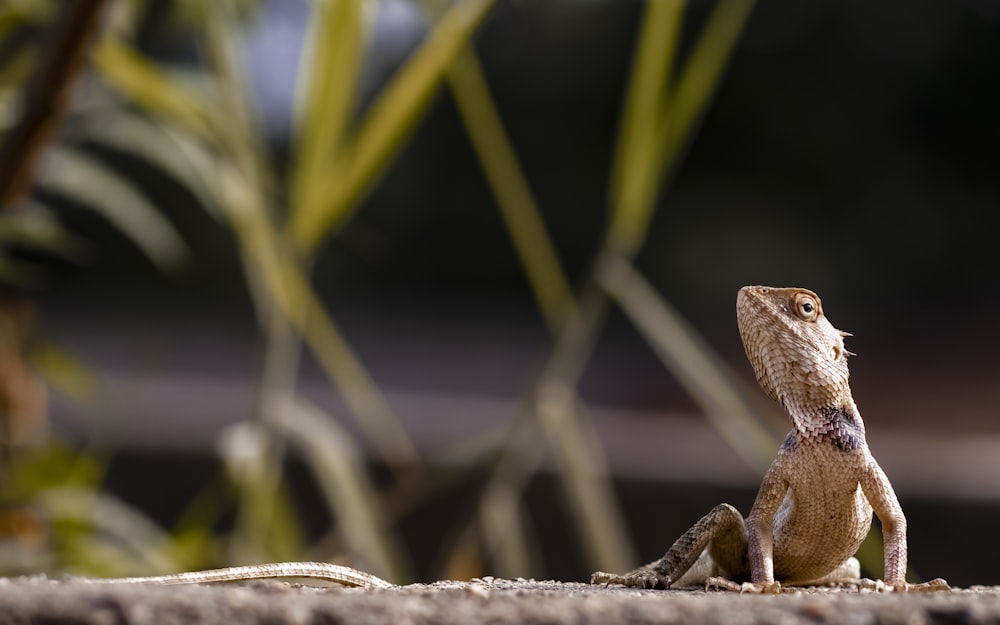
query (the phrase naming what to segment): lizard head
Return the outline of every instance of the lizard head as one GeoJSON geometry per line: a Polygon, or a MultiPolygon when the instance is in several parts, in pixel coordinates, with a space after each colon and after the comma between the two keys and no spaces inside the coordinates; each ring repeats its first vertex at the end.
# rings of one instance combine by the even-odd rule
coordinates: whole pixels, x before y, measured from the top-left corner
{"type": "Polygon", "coordinates": [[[813,291],[800,288],[775,288],[759,286],[746,286],[740,290],[737,299],[737,320],[744,347],[760,385],[771,398],[783,405],[792,417],[821,408],[851,404],[847,358],[850,353],[845,349],[843,338],[846,334],[836,329],[824,315],[821,300],[813,291]]]}

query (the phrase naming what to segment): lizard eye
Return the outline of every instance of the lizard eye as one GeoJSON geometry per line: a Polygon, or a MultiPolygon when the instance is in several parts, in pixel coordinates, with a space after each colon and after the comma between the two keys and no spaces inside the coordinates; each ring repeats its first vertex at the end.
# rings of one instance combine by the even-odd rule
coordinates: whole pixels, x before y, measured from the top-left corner
{"type": "Polygon", "coordinates": [[[803,293],[798,293],[794,299],[794,309],[798,317],[806,321],[814,321],[818,316],[819,307],[817,301],[810,295],[803,293]]]}

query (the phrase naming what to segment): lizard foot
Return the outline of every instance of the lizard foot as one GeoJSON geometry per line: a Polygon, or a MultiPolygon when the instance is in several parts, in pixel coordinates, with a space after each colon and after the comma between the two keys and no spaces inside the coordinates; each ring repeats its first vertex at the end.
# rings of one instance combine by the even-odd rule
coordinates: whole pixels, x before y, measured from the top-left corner
{"type": "Polygon", "coordinates": [[[607,573],[599,571],[592,574],[591,579],[591,584],[602,584],[606,586],[612,584],[619,584],[629,587],[647,589],[669,589],[672,583],[671,577],[667,576],[661,575],[650,569],[641,568],[622,575],[607,573]]]}
{"type": "Polygon", "coordinates": [[[910,583],[902,582],[889,584],[881,580],[861,579],[859,585],[861,589],[879,592],[927,592],[950,591],[952,587],[942,578],[937,578],[923,583],[910,583]]]}
{"type": "Polygon", "coordinates": [[[706,579],[705,586],[706,590],[712,589],[717,590],[724,590],[741,593],[762,594],[779,594],[781,590],[780,582],[774,581],[770,582],[754,583],[750,582],[738,583],[722,577],[710,577],[706,579]]]}
{"type": "Polygon", "coordinates": [[[906,591],[911,592],[926,592],[947,591],[951,591],[951,588],[947,581],[942,578],[936,578],[926,582],[914,584],[907,584],[906,591]]]}

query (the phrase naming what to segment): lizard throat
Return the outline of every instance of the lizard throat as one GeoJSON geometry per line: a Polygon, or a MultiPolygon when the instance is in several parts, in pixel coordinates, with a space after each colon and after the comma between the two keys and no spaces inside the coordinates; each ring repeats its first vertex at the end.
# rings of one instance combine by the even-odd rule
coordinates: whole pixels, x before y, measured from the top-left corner
{"type": "Polygon", "coordinates": [[[864,424],[855,407],[835,406],[825,406],[813,412],[796,414],[790,413],[795,428],[784,444],[795,444],[789,439],[793,438],[803,442],[832,444],[842,451],[853,451],[866,446],[864,424]]]}

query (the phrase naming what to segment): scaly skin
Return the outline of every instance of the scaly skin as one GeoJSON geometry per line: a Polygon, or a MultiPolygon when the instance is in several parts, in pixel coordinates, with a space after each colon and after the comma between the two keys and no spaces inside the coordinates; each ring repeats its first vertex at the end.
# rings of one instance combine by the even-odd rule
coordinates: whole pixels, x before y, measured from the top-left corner
{"type": "Polygon", "coordinates": [[[281,562],[264,564],[232,567],[202,571],[188,572],[156,576],[117,578],[77,578],[81,582],[93,584],[144,584],[163,585],[196,584],[281,578],[308,578],[334,582],[348,586],[372,589],[384,589],[397,587],[395,585],[371,574],[350,567],[321,562],[281,562]]]}
{"type": "Polygon", "coordinates": [[[872,584],[883,590],[947,590],[947,584],[940,578],[924,584],[906,584],[905,575],[907,560],[906,521],[892,486],[867,447],[864,424],[851,394],[844,335],[825,318],[819,296],[803,288],[742,287],[737,298],[737,321],[744,346],[761,388],[784,408],[793,426],[763,480],[755,502],[746,520],[729,504],[720,504],[691,528],[658,560],[623,575],[595,572],[591,582],[649,588],[703,584],[750,592],[780,592],[781,584],[794,585],[860,581],[858,561],[852,557],[870,530],[873,510],[883,524],[885,581],[872,584]]]}

